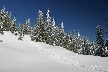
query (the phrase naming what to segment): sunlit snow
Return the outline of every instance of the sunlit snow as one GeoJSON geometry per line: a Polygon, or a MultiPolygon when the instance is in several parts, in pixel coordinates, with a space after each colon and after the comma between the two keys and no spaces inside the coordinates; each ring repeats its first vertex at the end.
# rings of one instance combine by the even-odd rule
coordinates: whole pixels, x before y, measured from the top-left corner
{"type": "Polygon", "coordinates": [[[5,32],[4,35],[0,35],[0,40],[3,40],[3,42],[0,42],[0,72],[108,72],[108,57],[93,56],[87,55],[79,55],[70,51],[69,51],[64,48],[56,46],[51,46],[47,44],[39,42],[36,42],[30,41],[30,37],[27,35],[24,36],[23,41],[19,40],[18,41],[18,36],[15,36],[13,35],[9,32],[5,32]]]}

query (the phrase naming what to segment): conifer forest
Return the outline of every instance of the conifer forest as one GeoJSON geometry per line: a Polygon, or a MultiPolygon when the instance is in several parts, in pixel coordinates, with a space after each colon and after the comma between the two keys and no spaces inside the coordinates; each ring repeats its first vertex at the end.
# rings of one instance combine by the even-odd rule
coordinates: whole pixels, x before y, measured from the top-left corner
{"type": "MultiPolygon", "coordinates": [[[[50,10],[48,9],[45,15],[45,17],[43,17],[43,13],[40,9],[37,14],[38,16],[36,20],[36,24],[35,22],[34,26],[31,26],[30,18],[26,19],[25,23],[23,24],[19,23],[18,27],[17,28],[16,23],[17,19],[13,16],[13,20],[12,17],[12,16],[11,12],[6,11],[6,7],[5,6],[1,9],[0,14],[0,32],[3,36],[4,32],[5,31],[9,31],[14,35],[19,36],[18,40],[22,40],[23,42],[23,38],[25,35],[29,35],[31,37],[31,41],[37,42],[41,42],[54,46],[59,46],[67,49],[68,50],[78,54],[87,55],[99,56],[104,57],[108,57],[108,39],[104,40],[104,35],[102,27],[99,25],[96,27],[94,28],[96,28],[94,32],[95,32],[96,39],[95,39],[91,41],[89,37],[84,35],[85,34],[80,34],[80,31],[73,30],[73,34],[71,30],[66,32],[65,32],[64,28],[64,24],[62,21],[61,23],[58,28],[58,26],[56,26],[55,18],[54,17],[50,17],[50,10]]],[[[0,42],[3,42],[3,40],[0,40],[0,42]]]]}

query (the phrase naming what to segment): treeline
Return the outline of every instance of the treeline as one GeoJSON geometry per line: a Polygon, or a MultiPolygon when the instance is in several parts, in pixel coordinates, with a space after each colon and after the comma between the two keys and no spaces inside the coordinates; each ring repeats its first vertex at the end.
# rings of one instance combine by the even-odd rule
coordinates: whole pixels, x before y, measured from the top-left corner
{"type": "Polygon", "coordinates": [[[64,27],[63,22],[61,22],[60,27],[56,26],[54,18],[54,16],[51,21],[50,13],[49,9],[48,9],[44,19],[43,18],[43,14],[41,10],[38,11],[38,15],[35,26],[33,27],[31,27],[30,20],[30,18],[26,19],[25,24],[19,24],[18,28],[17,26],[16,28],[16,20],[15,16],[12,20],[12,16],[10,12],[9,14],[5,7],[4,6],[0,13],[0,31],[3,35],[3,31],[10,31],[12,34],[17,35],[19,36],[18,40],[23,40],[21,39],[25,36],[23,35],[30,35],[31,39],[31,41],[38,42],[43,42],[47,44],[55,46],[59,46],[67,49],[68,50],[72,51],[79,54],[87,55],[102,56],[107,57],[108,55],[108,46],[106,41],[106,44],[104,44],[102,29],[100,25],[99,24],[96,28],[96,40],[94,40],[90,41],[88,36],[82,35],[81,37],[80,32],[81,31],[77,31],[76,33],[75,29],[73,35],[71,31],[66,32],[64,31],[64,27]]]}

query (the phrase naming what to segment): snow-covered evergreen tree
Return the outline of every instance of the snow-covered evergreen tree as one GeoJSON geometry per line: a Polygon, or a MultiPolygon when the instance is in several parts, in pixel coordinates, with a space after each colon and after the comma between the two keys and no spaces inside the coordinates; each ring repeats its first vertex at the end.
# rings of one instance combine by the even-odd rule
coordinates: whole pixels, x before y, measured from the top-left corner
{"type": "Polygon", "coordinates": [[[108,37],[106,40],[105,46],[108,47],[108,37]]]}
{"type": "Polygon", "coordinates": [[[80,48],[78,51],[79,54],[84,54],[85,52],[85,37],[86,36],[82,35],[80,48]]]}
{"type": "Polygon", "coordinates": [[[35,41],[39,42],[40,40],[41,42],[44,41],[44,34],[43,21],[43,17],[42,19],[43,15],[43,14],[41,10],[40,9],[38,13],[38,17],[36,23],[36,24],[33,31],[34,35],[33,33],[35,40],[35,41]]]}
{"type": "Polygon", "coordinates": [[[24,34],[31,34],[31,29],[30,22],[30,18],[25,20],[27,21],[26,22],[23,26],[24,30],[24,34]]]}
{"type": "Polygon", "coordinates": [[[0,13],[2,13],[0,15],[1,17],[0,18],[3,25],[3,30],[9,31],[10,30],[11,20],[11,16],[12,18],[11,11],[9,15],[7,10],[7,13],[6,10],[5,6],[4,6],[0,13]]]}
{"type": "Polygon", "coordinates": [[[96,50],[94,55],[98,56],[102,56],[105,55],[105,50],[103,37],[103,30],[99,24],[96,28],[96,41],[98,46],[96,50]]]}
{"type": "Polygon", "coordinates": [[[84,51],[84,55],[90,55],[90,44],[89,39],[86,35],[86,37],[84,41],[85,50],[84,51]]]}
{"type": "Polygon", "coordinates": [[[55,41],[55,45],[58,46],[59,46],[60,42],[59,44],[59,27],[56,26],[55,29],[55,36],[54,34],[55,41]]]}
{"type": "Polygon", "coordinates": [[[71,51],[72,51],[74,46],[73,47],[73,42],[72,33],[70,29],[69,36],[69,48],[67,48],[71,51]]]}
{"type": "Polygon", "coordinates": [[[48,8],[46,15],[44,23],[44,38],[46,43],[49,44],[50,43],[51,35],[51,21],[50,12],[48,8]]]}
{"type": "Polygon", "coordinates": [[[23,28],[23,24],[20,24],[19,22],[18,32],[19,36],[18,40],[22,40],[22,38],[24,35],[23,28]]]}
{"type": "Polygon", "coordinates": [[[14,33],[16,30],[16,19],[15,16],[11,23],[10,28],[11,33],[14,33]]]}
{"type": "Polygon", "coordinates": [[[18,32],[20,36],[23,36],[24,32],[23,34],[23,24],[20,24],[19,22],[18,32]]]}
{"type": "Polygon", "coordinates": [[[80,31],[78,29],[77,36],[75,33],[76,38],[75,36],[76,40],[77,44],[76,42],[77,45],[76,50],[77,48],[77,53],[79,53],[79,52],[82,47],[81,42],[81,38],[80,31]]]}
{"type": "Polygon", "coordinates": [[[73,52],[77,53],[77,34],[75,30],[74,29],[74,33],[73,44],[73,52]]]}
{"type": "Polygon", "coordinates": [[[90,45],[90,55],[94,55],[95,49],[96,47],[94,46],[96,46],[94,41],[93,39],[90,45]]]}
{"type": "Polygon", "coordinates": [[[56,42],[56,29],[54,17],[53,18],[51,26],[50,24],[51,30],[50,34],[51,32],[51,36],[50,39],[51,37],[50,44],[53,45],[57,45],[55,44],[56,42]]]}
{"type": "Polygon", "coordinates": [[[59,38],[60,46],[64,47],[63,46],[64,41],[64,37],[65,31],[64,33],[64,28],[63,21],[60,25],[59,36],[59,38]]]}
{"type": "Polygon", "coordinates": [[[31,34],[31,30],[30,21],[30,17],[27,22],[27,34],[31,34]]]}
{"type": "Polygon", "coordinates": [[[63,47],[71,51],[73,48],[72,39],[72,35],[71,31],[66,33],[65,34],[63,38],[63,47]]]}

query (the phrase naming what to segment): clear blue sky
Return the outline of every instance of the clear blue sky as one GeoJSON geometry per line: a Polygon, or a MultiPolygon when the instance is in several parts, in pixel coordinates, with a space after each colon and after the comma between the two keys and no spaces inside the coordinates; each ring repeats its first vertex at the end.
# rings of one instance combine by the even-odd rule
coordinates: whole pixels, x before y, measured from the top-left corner
{"type": "Polygon", "coordinates": [[[6,10],[10,12],[11,10],[13,17],[15,16],[17,20],[17,24],[20,23],[24,23],[25,21],[25,19],[30,18],[31,20],[31,25],[34,26],[36,21],[38,10],[41,9],[43,11],[44,17],[46,13],[48,8],[50,9],[50,16],[55,18],[56,22],[56,25],[59,26],[62,21],[64,22],[65,30],[66,31],[75,30],[79,30],[77,29],[81,30],[81,34],[82,33],[89,36],[91,40],[92,39],[95,39],[95,28],[99,23],[104,30],[105,32],[106,28],[105,25],[108,24],[108,23],[103,21],[103,19],[107,18],[108,16],[108,0],[0,0],[0,9],[2,9],[4,5],[6,6],[6,10]]]}

